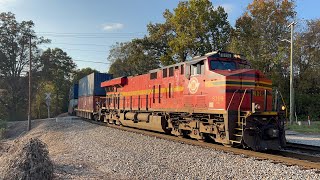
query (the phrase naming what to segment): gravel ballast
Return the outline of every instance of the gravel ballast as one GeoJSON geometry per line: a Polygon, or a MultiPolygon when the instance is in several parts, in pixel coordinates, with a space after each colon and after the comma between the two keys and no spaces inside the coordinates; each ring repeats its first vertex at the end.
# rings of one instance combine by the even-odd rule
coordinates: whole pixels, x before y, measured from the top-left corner
{"type": "MultiPolygon", "coordinates": [[[[308,170],[295,166],[288,166],[281,164],[277,164],[264,160],[257,160],[239,155],[235,155],[219,151],[178,143],[156,138],[92,124],[81,120],[56,121],[52,120],[41,120],[29,133],[17,138],[22,141],[32,137],[37,137],[48,145],[49,154],[54,164],[54,171],[55,179],[320,179],[319,171],[315,170],[308,170]]],[[[8,155],[0,149],[0,160],[8,155]]],[[[13,140],[8,140],[3,144],[13,144],[13,140]]],[[[0,173],[2,167],[0,162],[0,173]]]]}

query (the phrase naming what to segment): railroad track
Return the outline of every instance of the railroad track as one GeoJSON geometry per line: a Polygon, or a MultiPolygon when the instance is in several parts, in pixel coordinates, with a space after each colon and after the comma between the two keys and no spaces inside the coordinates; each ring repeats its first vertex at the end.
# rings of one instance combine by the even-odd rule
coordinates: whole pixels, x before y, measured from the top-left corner
{"type": "Polygon", "coordinates": [[[299,152],[303,154],[310,154],[316,156],[320,156],[320,146],[315,146],[303,144],[294,143],[290,142],[287,142],[287,147],[285,149],[289,151],[295,151],[299,152]]]}
{"type": "MultiPolygon", "coordinates": [[[[145,135],[159,138],[181,143],[186,144],[198,146],[222,151],[239,155],[243,155],[247,157],[252,157],[258,160],[270,160],[276,163],[280,163],[285,164],[289,166],[295,165],[303,167],[309,169],[320,169],[320,156],[315,156],[311,154],[303,153],[297,150],[292,150],[286,149],[282,151],[272,152],[265,152],[267,153],[253,151],[239,148],[226,147],[222,145],[204,142],[199,141],[191,139],[183,138],[178,137],[170,135],[144,130],[134,128],[115,125],[102,122],[89,120],[81,118],[83,120],[91,123],[109,127],[125,131],[132,132],[145,135]]],[[[289,147],[294,148],[293,144],[289,143],[289,147]]]]}
{"type": "Polygon", "coordinates": [[[319,146],[315,146],[302,144],[287,142],[287,146],[286,147],[283,151],[277,152],[283,156],[288,157],[293,157],[298,159],[307,160],[307,161],[319,163],[320,161],[320,148],[319,146]]]}

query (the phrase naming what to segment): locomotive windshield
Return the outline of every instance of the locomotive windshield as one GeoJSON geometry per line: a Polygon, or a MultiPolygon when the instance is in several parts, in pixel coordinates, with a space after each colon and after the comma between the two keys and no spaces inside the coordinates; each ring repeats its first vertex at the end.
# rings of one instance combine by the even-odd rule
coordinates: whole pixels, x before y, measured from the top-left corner
{"type": "Polygon", "coordinates": [[[235,70],[237,67],[235,62],[231,61],[223,61],[215,60],[211,60],[210,63],[211,70],[235,70]]]}

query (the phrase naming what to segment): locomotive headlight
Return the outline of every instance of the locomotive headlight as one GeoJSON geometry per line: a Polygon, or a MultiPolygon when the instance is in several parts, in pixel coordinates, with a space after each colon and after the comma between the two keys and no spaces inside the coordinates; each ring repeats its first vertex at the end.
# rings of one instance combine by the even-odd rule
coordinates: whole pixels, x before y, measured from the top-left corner
{"type": "Polygon", "coordinates": [[[282,109],[284,111],[286,108],[283,104],[281,107],[281,111],[282,109]]]}
{"type": "Polygon", "coordinates": [[[258,104],[255,104],[254,108],[255,106],[255,110],[260,110],[261,108],[262,107],[258,104]]]}
{"type": "Polygon", "coordinates": [[[261,108],[261,106],[260,105],[256,103],[252,103],[251,109],[252,107],[252,113],[256,113],[255,112],[260,110],[261,108]]]}

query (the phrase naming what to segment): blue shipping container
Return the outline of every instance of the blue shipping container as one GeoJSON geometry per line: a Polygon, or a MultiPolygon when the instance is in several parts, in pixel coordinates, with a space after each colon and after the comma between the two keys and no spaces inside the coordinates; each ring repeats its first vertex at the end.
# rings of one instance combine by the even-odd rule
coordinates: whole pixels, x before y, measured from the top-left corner
{"type": "Polygon", "coordinates": [[[111,74],[101,73],[92,73],[79,80],[79,90],[78,94],[80,97],[83,96],[102,96],[106,94],[105,89],[103,88],[101,88],[101,82],[112,79],[112,75],[111,74]]]}
{"type": "Polygon", "coordinates": [[[70,89],[69,94],[69,99],[78,99],[78,91],[79,85],[78,84],[74,84],[70,89]]]}

